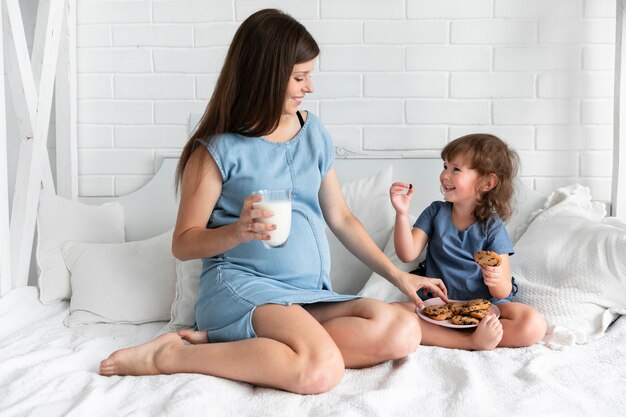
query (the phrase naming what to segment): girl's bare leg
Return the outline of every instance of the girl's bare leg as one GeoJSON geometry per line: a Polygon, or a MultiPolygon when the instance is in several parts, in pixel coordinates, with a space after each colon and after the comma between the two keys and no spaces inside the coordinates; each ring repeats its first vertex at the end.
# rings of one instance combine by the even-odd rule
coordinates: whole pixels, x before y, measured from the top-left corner
{"type": "Polygon", "coordinates": [[[100,371],[101,375],[139,375],[185,373],[198,373],[228,378],[299,393],[317,393],[327,391],[340,382],[344,369],[344,364],[341,353],[325,329],[307,312],[300,306],[265,305],[257,308],[253,315],[253,325],[258,337],[237,342],[186,344],[177,333],[165,334],[146,344],[116,351],[101,363],[100,371]]]}
{"type": "Polygon", "coordinates": [[[408,311],[413,311],[414,317],[419,323],[422,331],[422,345],[435,346],[468,350],[491,350],[498,346],[503,337],[503,325],[492,315],[487,317],[481,321],[473,332],[469,333],[441,326],[422,320],[415,312],[415,305],[412,303],[401,303],[400,305],[408,311]]]}
{"type": "Polygon", "coordinates": [[[389,360],[402,358],[415,351],[421,340],[421,332],[414,312],[409,312],[397,305],[385,303],[374,299],[360,299],[337,303],[319,303],[305,307],[323,326],[341,351],[346,367],[351,368],[360,368],[372,366],[389,360]]]}
{"type": "Polygon", "coordinates": [[[529,306],[521,303],[513,302],[503,303],[497,305],[501,313],[500,320],[503,326],[504,334],[499,346],[508,347],[520,347],[529,346],[537,342],[543,338],[546,332],[547,326],[545,320],[536,310],[529,306]]]}

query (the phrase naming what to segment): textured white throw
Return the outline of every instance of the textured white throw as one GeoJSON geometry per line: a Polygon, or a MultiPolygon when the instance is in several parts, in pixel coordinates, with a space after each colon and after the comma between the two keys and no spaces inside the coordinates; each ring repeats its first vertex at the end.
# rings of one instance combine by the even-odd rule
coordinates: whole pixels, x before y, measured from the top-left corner
{"type": "Polygon", "coordinates": [[[97,374],[99,361],[116,349],[148,341],[161,331],[165,323],[134,325],[100,324],[69,328],[61,324],[68,313],[68,302],[44,305],[38,301],[36,287],[14,289],[0,300],[0,411],[2,417],[25,416],[104,416],[240,417],[253,416],[382,416],[482,416],[546,416],[555,417],[586,416],[621,416],[626,408],[626,319],[621,319],[609,328],[605,337],[584,345],[575,345],[568,350],[556,351],[539,344],[525,349],[499,349],[489,352],[472,352],[439,348],[421,347],[407,358],[362,370],[347,370],[341,383],[327,394],[303,396],[215,377],[195,374],[184,374],[141,377],[102,377],[97,374]]]}
{"type": "Polygon", "coordinates": [[[532,215],[527,229],[515,245],[515,255],[511,257],[511,271],[519,286],[518,300],[534,307],[544,315],[549,325],[549,331],[544,341],[553,348],[561,348],[576,343],[586,343],[603,335],[607,327],[621,314],[626,314],[626,225],[615,218],[606,218],[604,204],[592,202],[588,188],[578,185],[559,189],[548,197],[545,208],[532,215]]]}

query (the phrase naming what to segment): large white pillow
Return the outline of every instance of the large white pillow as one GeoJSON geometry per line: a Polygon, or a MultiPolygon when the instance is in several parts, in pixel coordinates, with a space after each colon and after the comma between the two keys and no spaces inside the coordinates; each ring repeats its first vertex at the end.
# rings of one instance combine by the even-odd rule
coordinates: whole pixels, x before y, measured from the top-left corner
{"type": "Polygon", "coordinates": [[[169,326],[172,331],[177,331],[182,329],[195,327],[195,305],[197,300],[200,277],[202,270],[202,259],[193,259],[186,261],[176,260],[176,273],[177,277],[176,284],[176,292],[174,301],[172,305],[169,326]]]}
{"type": "Polygon", "coordinates": [[[176,275],[176,261],[171,252],[172,230],[147,240],[115,244],[109,243],[86,243],[68,242],[63,245],[62,250],[67,266],[71,273],[72,297],[70,301],[70,313],[64,323],[69,326],[80,324],[105,323],[123,323],[138,324],[157,321],[166,321],[170,319],[170,312],[175,293],[176,275]]]}
{"type": "Polygon", "coordinates": [[[589,188],[578,185],[558,189],[548,198],[545,209],[536,215],[515,246],[515,255],[511,257],[511,271],[519,286],[518,300],[534,307],[545,316],[549,329],[545,341],[555,346],[565,343],[585,343],[604,334],[607,328],[617,315],[626,313],[626,225],[615,218],[606,218],[604,204],[592,203],[589,188]]]}
{"type": "Polygon", "coordinates": [[[61,253],[61,247],[65,241],[75,241],[99,243],[120,243],[124,241],[124,222],[123,207],[117,203],[108,203],[100,206],[90,205],[68,200],[46,191],[42,191],[40,195],[37,220],[38,234],[36,253],[37,263],[39,271],[38,281],[40,302],[46,304],[71,298],[70,277],[61,253]]]}
{"type": "Polygon", "coordinates": [[[524,232],[532,215],[544,207],[546,200],[545,196],[532,189],[520,180],[516,178],[515,185],[515,190],[513,199],[514,203],[514,207],[512,216],[505,224],[506,229],[513,244],[519,239],[524,232]]]}
{"type": "MultiPolygon", "coordinates": [[[[341,187],[348,206],[363,225],[378,247],[382,249],[388,239],[393,227],[395,213],[389,199],[389,188],[392,183],[393,168],[390,166],[372,176],[346,183],[341,187]]],[[[355,294],[360,291],[371,275],[371,270],[347,250],[328,227],[327,234],[331,256],[331,266],[330,277],[332,285],[334,291],[344,294],[355,294]]]]}
{"type": "MultiPolygon", "coordinates": [[[[363,297],[372,298],[387,302],[406,302],[410,301],[409,297],[402,292],[389,281],[375,272],[373,272],[362,289],[358,294],[363,297]]],[[[409,263],[405,263],[398,259],[394,245],[394,233],[393,229],[383,250],[384,254],[390,259],[395,266],[404,271],[409,272],[415,270],[419,264],[425,259],[426,253],[425,248],[417,259],[409,263]]],[[[410,214],[409,219],[410,224],[413,225],[418,218],[410,214]]]]}

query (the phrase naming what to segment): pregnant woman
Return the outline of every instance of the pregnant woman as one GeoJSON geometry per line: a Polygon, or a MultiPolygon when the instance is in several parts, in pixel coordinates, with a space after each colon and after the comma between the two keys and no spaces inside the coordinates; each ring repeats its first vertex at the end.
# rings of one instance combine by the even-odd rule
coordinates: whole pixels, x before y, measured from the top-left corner
{"type": "Polygon", "coordinates": [[[196,329],[166,334],[146,344],[114,352],[100,364],[101,375],[127,375],[166,374],[186,372],[219,376],[299,393],[321,393],[338,384],[346,367],[359,368],[406,356],[420,343],[421,335],[416,315],[395,305],[333,292],[329,281],[330,255],[325,233],[326,224],[353,254],[422,305],[416,293],[421,287],[446,300],[445,288],[440,280],[420,277],[399,270],[385,257],[347,207],[335,172],[332,141],[317,116],[297,110],[306,95],[314,91],[311,77],[320,48],[304,27],[290,16],[276,10],[261,10],[244,21],[235,34],[214,92],[199,126],[183,150],[177,176],[181,189],[180,204],[173,240],[173,254],[181,260],[203,258],[203,267],[196,310],[196,329]],[[291,189],[292,208],[291,232],[284,246],[267,250],[261,242],[268,241],[275,224],[263,222],[275,213],[254,207],[262,198],[252,192],[262,189],[291,189]]]}

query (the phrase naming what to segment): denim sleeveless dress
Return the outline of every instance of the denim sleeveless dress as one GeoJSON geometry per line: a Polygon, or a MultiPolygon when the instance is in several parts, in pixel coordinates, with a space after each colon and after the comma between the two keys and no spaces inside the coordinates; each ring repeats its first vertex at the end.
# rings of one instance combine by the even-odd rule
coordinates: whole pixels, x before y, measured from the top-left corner
{"type": "Polygon", "coordinates": [[[285,245],[279,248],[266,249],[259,239],[243,243],[220,255],[204,259],[196,310],[196,328],[206,330],[212,342],[232,341],[256,337],[252,324],[252,314],[256,307],[267,304],[285,305],[343,301],[358,298],[350,295],[340,295],[332,291],[329,277],[330,255],[325,232],[326,226],[319,203],[318,194],[322,180],[334,162],[332,141],[318,118],[309,112],[308,118],[297,135],[292,140],[282,143],[271,142],[262,137],[246,137],[236,134],[222,134],[209,141],[200,141],[208,150],[215,161],[222,175],[222,192],[207,225],[210,229],[233,223],[238,220],[244,198],[261,189],[292,189],[292,222],[290,235],[285,245]]]}

